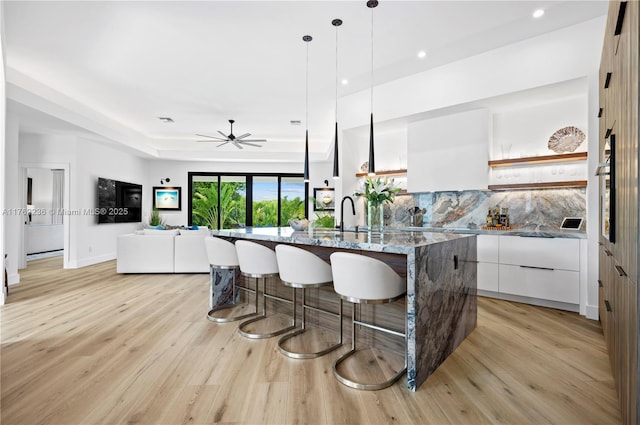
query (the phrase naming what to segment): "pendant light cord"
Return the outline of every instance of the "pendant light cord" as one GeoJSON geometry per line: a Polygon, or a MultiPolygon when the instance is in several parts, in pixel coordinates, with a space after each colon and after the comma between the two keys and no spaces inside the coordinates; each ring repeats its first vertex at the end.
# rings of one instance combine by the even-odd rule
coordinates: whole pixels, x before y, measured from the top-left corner
{"type": "Polygon", "coordinates": [[[336,123],[338,120],[338,27],[336,24],[335,29],[335,35],[336,39],[335,50],[335,59],[336,57],[335,64],[335,117],[336,123]]]}
{"type": "Polygon", "coordinates": [[[373,77],[374,79],[374,9],[372,6],[371,11],[371,91],[370,95],[371,109],[371,114],[373,114],[373,100],[374,82],[373,77]]]}
{"type": "Polygon", "coordinates": [[[308,85],[309,77],[309,42],[307,42],[306,47],[306,97],[305,101],[306,115],[305,120],[307,132],[309,127],[308,122],[308,115],[309,93],[309,83],[308,85]]]}

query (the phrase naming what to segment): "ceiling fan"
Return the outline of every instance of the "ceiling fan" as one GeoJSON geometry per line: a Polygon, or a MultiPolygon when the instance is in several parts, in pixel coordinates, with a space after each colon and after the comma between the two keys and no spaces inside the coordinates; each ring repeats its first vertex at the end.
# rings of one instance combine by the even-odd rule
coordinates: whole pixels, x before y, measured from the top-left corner
{"type": "Polygon", "coordinates": [[[195,134],[198,136],[207,138],[213,140],[198,140],[198,142],[203,142],[224,141],[215,147],[219,147],[229,143],[231,143],[239,149],[243,149],[242,144],[257,147],[263,147],[260,145],[254,143],[259,142],[266,142],[266,139],[245,139],[251,135],[251,133],[246,133],[237,137],[233,133],[233,128],[234,120],[230,119],[229,121],[231,128],[229,135],[225,135],[223,132],[219,131],[217,132],[224,137],[211,136],[200,134],[195,134]]]}

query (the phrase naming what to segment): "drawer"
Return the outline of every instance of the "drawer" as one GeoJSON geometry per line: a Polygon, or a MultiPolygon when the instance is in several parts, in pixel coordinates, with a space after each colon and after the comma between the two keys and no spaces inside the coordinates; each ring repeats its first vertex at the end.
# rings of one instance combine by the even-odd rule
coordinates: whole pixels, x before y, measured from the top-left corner
{"type": "Polygon", "coordinates": [[[499,253],[499,236],[489,235],[477,235],[477,259],[479,262],[498,263],[499,253]]]}
{"type": "Polygon", "coordinates": [[[575,271],[579,271],[580,261],[579,249],[580,245],[578,239],[558,238],[544,238],[509,236],[500,236],[499,249],[500,264],[521,265],[575,271]]]}
{"type": "Polygon", "coordinates": [[[499,265],[499,288],[500,292],[510,294],[555,301],[574,304],[579,304],[579,272],[562,270],[552,270],[531,268],[509,265],[499,265]]]}
{"type": "Polygon", "coordinates": [[[492,263],[487,263],[479,262],[477,265],[477,289],[482,290],[497,292],[499,291],[498,278],[499,280],[499,273],[498,264],[492,263]]]}

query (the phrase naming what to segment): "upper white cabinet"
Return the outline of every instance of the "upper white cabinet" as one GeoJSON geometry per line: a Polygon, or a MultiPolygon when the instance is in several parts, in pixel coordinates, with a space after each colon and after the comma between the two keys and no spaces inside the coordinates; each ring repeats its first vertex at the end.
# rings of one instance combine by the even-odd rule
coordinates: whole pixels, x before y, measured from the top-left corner
{"type": "Polygon", "coordinates": [[[407,192],[425,192],[459,190],[486,190],[488,185],[488,153],[491,136],[491,115],[488,109],[479,109],[438,117],[409,124],[407,133],[408,145],[407,172],[407,192]]]}

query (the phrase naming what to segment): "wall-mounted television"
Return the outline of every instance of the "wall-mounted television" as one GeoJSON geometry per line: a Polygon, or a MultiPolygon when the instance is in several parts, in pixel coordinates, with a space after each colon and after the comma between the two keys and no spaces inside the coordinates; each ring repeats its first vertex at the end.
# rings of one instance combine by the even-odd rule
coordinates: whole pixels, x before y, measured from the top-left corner
{"type": "Polygon", "coordinates": [[[98,199],[97,214],[99,224],[110,223],[142,222],[142,185],[130,183],[104,178],[98,178],[97,187],[97,195],[98,199]]]}

